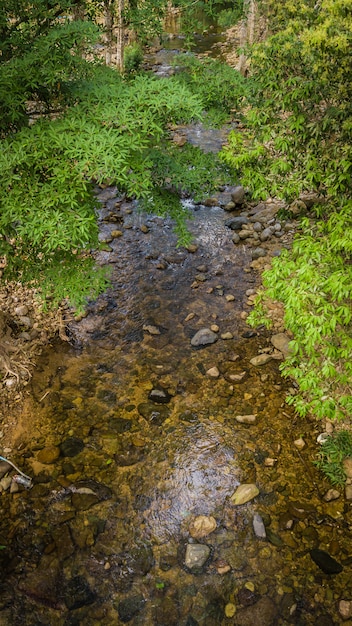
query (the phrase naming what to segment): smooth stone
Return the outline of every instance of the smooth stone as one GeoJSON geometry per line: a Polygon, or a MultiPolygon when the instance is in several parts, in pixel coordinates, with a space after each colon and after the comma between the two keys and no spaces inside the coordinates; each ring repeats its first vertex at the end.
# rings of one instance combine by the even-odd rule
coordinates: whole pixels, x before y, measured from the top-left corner
{"type": "Polygon", "coordinates": [[[231,332],[227,331],[227,332],[221,334],[220,336],[222,340],[228,340],[233,339],[234,336],[233,335],[231,332]]]}
{"type": "Polygon", "coordinates": [[[252,250],[252,259],[254,260],[263,257],[265,257],[267,253],[266,252],[263,248],[258,247],[252,250]]]}
{"type": "Polygon", "coordinates": [[[265,626],[272,626],[276,623],[277,613],[277,608],[272,600],[265,596],[259,599],[255,604],[239,610],[236,614],[236,626],[252,626],[256,625],[265,626]]]}
{"type": "Polygon", "coordinates": [[[266,531],[264,523],[262,517],[257,513],[255,513],[253,517],[253,529],[256,537],[261,539],[265,539],[266,537],[266,531]]]}
{"type": "Polygon", "coordinates": [[[240,423],[249,424],[255,424],[257,416],[254,414],[252,415],[239,415],[235,416],[236,421],[240,423]]]}
{"type": "Polygon", "coordinates": [[[170,401],[172,397],[170,393],[165,389],[164,389],[160,387],[158,388],[154,388],[150,391],[148,395],[148,399],[155,403],[160,404],[166,404],[170,401]]]}
{"type": "Polygon", "coordinates": [[[239,217],[234,217],[229,219],[225,221],[225,226],[226,226],[232,230],[238,231],[242,230],[242,226],[243,226],[249,223],[249,220],[245,217],[237,216],[239,217]]]}
{"type": "Polygon", "coordinates": [[[189,532],[191,536],[196,539],[200,539],[205,537],[212,533],[216,529],[217,525],[215,518],[211,516],[206,516],[202,515],[195,518],[191,523],[189,527],[189,532]]]}
{"type": "Polygon", "coordinates": [[[48,446],[44,448],[38,452],[37,459],[40,463],[45,464],[51,464],[53,463],[59,458],[60,454],[60,448],[57,446],[51,445],[53,446],[48,446]]]}
{"type": "Polygon", "coordinates": [[[245,197],[245,190],[243,186],[240,185],[235,187],[231,194],[232,201],[236,204],[243,204],[245,197]]]}
{"type": "Polygon", "coordinates": [[[338,606],[338,610],[343,620],[346,620],[352,617],[352,601],[350,600],[340,600],[338,606]]]}
{"type": "Polygon", "coordinates": [[[124,623],[129,622],[136,615],[141,612],[145,604],[145,598],[140,594],[124,599],[118,602],[117,609],[120,620],[124,623]]]}
{"type": "Polygon", "coordinates": [[[185,565],[188,569],[193,570],[199,570],[204,566],[210,555],[210,547],[204,544],[188,544],[186,550],[185,561],[185,565]]]}
{"type": "Polygon", "coordinates": [[[69,437],[60,444],[60,448],[61,452],[64,457],[73,457],[77,455],[82,451],[84,447],[84,443],[81,439],[74,437],[69,437]]]}
{"type": "Polygon", "coordinates": [[[270,361],[271,359],[272,361],[272,356],[269,354],[260,354],[250,359],[250,363],[255,366],[260,366],[264,365],[270,361]]]}
{"type": "Polygon", "coordinates": [[[207,328],[202,328],[195,334],[191,340],[191,345],[195,347],[203,346],[215,343],[218,339],[218,335],[209,329],[207,328]]]}
{"type": "Polygon", "coordinates": [[[277,333],[271,337],[271,342],[275,348],[281,352],[284,356],[286,359],[292,351],[291,350],[289,346],[289,344],[291,340],[285,333],[277,333]]]}
{"type": "Polygon", "coordinates": [[[238,505],[244,504],[255,498],[259,493],[258,487],[254,484],[249,483],[247,484],[241,484],[236,490],[230,499],[233,505],[238,505]]]}
{"type": "Polygon", "coordinates": [[[150,422],[154,425],[159,426],[169,417],[170,413],[170,409],[166,406],[162,404],[156,407],[154,403],[149,402],[140,403],[137,407],[139,414],[145,419],[150,422]]]}
{"type": "Polygon", "coordinates": [[[225,616],[228,618],[233,618],[236,612],[236,606],[232,603],[227,603],[225,607],[225,616]]]}
{"type": "Polygon", "coordinates": [[[12,477],[10,476],[5,476],[0,481],[1,490],[6,491],[11,487],[12,481],[12,477]]]}
{"type": "Polygon", "coordinates": [[[329,502],[336,500],[341,496],[340,492],[335,489],[331,488],[325,493],[324,498],[323,496],[324,501],[329,502]]]}
{"type": "Polygon", "coordinates": [[[343,468],[347,478],[352,478],[352,458],[350,457],[348,457],[343,460],[343,468]]]}
{"type": "Polygon", "coordinates": [[[78,575],[74,577],[70,580],[66,582],[64,593],[64,601],[68,609],[71,610],[77,609],[83,606],[90,605],[95,601],[96,597],[95,593],[91,590],[87,581],[83,576],[78,575]]]}
{"type": "Polygon", "coordinates": [[[4,477],[5,475],[6,474],[13,469],[9,462],[4,461],[0,461],[0,479],[4,477]]]}
{"type": "Polygon", "coordinates": [[[346,485],[345,488],[345,497],[348,501],[352,500],[352,485],[346,485]]]}
{"type": "Polygon", "coordinates": [[[315,548],[310,551],[310,555],[312,559],[316,564],[324,573],[329,574],[336,574],[342,572],[343,566],[339,563],[326,551],[315,548]]]}
{"type": "Polygon", "coordinates": [[[209,377],[214,378],[218,378],[220,375],[220,373],[217,367],[215,366],[206,371],[206,373],[209,377]]]}

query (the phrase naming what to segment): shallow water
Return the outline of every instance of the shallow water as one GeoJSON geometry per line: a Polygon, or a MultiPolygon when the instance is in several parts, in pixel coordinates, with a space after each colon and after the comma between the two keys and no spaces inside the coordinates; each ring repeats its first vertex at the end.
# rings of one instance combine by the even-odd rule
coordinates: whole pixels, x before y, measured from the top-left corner
{"type": "Polygon", "coordinates": [[[124,235],[109,242],[109,250],[100,254],[100,261],[111,265],[113,286],[90,307],[86,319],[72,323],[75,345],[56,344],[42,356],[26,403],[15,461],[35,479],[32,490],[2,494],[1,544],[2,576],[0,599],[0,623],[6,625],[50,626],[107,624],[207,626],[234,624],[340,624],[337,602],[345,596],[350,574],[351,512],[342,498],[328,504],[321,498],[328,487],[311,465],[320,425],[298,419],[284,401],[290,382],[281,380],[278,360],[256,368],[249,359],[271,345],[266,330],[247,336],[249,330],[239,313],[247,308],[245,291],[255,286],[258,278],[249,267],[251,256],[245,246],[233,246],[230,230],[223,225],[228,215],[218,207],[193,207],[192,229],[198,249],[193,253],[176,247],[170,223],[153,216],[141,216],[134,205],[106,189],[107,200],[101,211],[101,231],[107,239],[117,220],[124,235]],[[310,557],[310,549],[321,548],[343,564],[342,573],[325,574],[310,557]],[[190,340],[198,329],[217,324],[219,340],[203,349],[192,348],[190,340]],[[194,571],[185,565],[186,550],[196,543],[210,548],[206,563],[194,571]],[[235,507],[230,498],[240,483],[256,483],[260,494],[248,503],[235,507]],[[199,515],[215,518],[217,528],[199,540],[191,537],[192,522],[199,515]],[[260,514],[266,528],[266,539],[258,538],[253,529],[254,513],[260,514]],[[236,415],[257,415],[254,425],[237,423],[236,415]],[[299,453],[292,442],[303,435],[307,447],[299,453]],[[206,372],[215,366],[220,372],[216,379],[206,372]],[[154,389],[165,402],[159,403],[150,394],[154,389]],[[220,338],[229,331],[233,338],[220,338]]]}

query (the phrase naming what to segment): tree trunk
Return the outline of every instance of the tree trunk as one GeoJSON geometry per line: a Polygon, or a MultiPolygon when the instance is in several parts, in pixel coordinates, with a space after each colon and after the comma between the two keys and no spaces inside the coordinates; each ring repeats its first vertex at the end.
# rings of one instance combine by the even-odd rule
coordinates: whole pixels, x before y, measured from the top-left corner
{"type": "MultiPolygon", "coordinates": [[[[255,0],[245,0],[244,5],[246,7],[248,7],[247,12],[247,18],[244,18],[242,22],[240,34],[240,48],[244,48],[244,46],[253,44],[255,37],[255,28],[256,6],[255,0]]],[[[242,50],[239,60],[237,68],[239,72],[243,75],[245,75],[247,70],[247,58],[242,50]]]]}
{"type": "Polygon", "coordinates": [[[104,10],[105,43],[106,41],[105,59],[106,65],[111,65],[112,57],[113,33],[113,24],[114,20],[113,9],[113,4],[108,1],[104,3],[105,12],[104,10]]]}
{"type": "Polygon", "coordinates": [[[122,72],[124,71],[124,44],[125,30],[123,18],[124,4],[124,0],[118,0],[117,30],[117,36],[116,59],[116,64],[118,69],[122,72]]]}

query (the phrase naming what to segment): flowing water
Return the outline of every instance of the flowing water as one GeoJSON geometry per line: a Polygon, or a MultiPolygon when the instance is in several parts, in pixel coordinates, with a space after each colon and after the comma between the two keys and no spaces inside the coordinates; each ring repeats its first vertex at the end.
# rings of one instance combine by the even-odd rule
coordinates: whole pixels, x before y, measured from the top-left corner
{"type": "MultiPolygon", "coordinates": [[[[328,488],[310,463],[317,450],[316,437],[321,429],[312,421],[298,419],[284,401],[292,382],[282,380],[277,359],[257,368],[249,362],[253,356],[270,349],[270,334],[264,330],[252,332],[240,314],[249,308],[246,294],[257,285],[258,277],[250,267],[251,255],[245,245],[234,246],[225,221],[228,216],[220,207],[189,204],[193,219],[189,223],[196,245],[192,250],[178,249],[170,223],[154,216],[141,216],[135,204],[127,201],[114,189],[99,190],[101,238],[109,243],[97,259],[112,266],[112,287],[89,307],[87,317],[71,324],[74,340],[70,345],[58,342],[44,353],[34,374],[22,418],[15,460],[34,479],[32,489],[2,493],[0,624],[7,626],[92,626],[129,623],[135,626],[313,625],[341,624],[338,601],[350,600],[351,552],[351,511],[342,496],[328,503],[323,497],[328,488]],[[199,329],[212,327],[219,340],[202,348],[192,347],[191,339],[199,329]],[[256,485],[259,493],[248,502],[237,506],[231,498],[240,484],[256,485]],[[293,442],[303,436],[307,446],[300,451],[293,442]]],[[[201,136],[201,128],[190,130],[191,138],[201,136]]]]}

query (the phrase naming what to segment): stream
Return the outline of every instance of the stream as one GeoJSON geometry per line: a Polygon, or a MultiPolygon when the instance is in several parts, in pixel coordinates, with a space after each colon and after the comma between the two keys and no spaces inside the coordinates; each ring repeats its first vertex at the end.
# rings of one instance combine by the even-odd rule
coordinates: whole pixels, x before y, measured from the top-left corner
{"type": "MultiPolygon", "coordinates": [[[[101,626],[127,624],[134,626],[210,626],[331,625],[351,622],[343,611],[350,599],[352,515],[342,493],[328,499],[329,487],[312,465],[321,425],[310,419],[301,420],[284,401],[293,382],[281,378],[278,357],[258,366],[250,362],[256,356],[273,354],[270,332],[262,328],[254,331],[244,321],[260,276],[253,266],[250,244],[233,245],[233,232],[227,225],[229,214],[220,203],[188,204],[192,218],[188,223],[195,240],[189,249],[177,248],[171,221],[139,213],[137,204],[125,198],[116,188],[97,189],[101,240],[107,247],[97,256],[98,262],[111,265],[113,283],[106,293],[90,304],[85,318],[71,322],[72,343],[57,342],[39,358],[19,426],[15,463],[34,479],[31,490],[18,485],[2,492],[1,543],[0,624],[6,626],[101,626]],[[237,502],[233,495],[242,484],[256,489],[247,501],[237,502]],[[205,328],[214,342],[194,346],[194,336],[205,328]],[[293,442],[304,439],[303,448],[293,442]]],[[[202,141],[202,127],[188,129],[188,141],[202,141]]],[[[224,137],[216,131],[205,139],[215,149],[224,137]]],[[[286,239],[277,237],[268,250],[278,255],[286,239]]]]}

